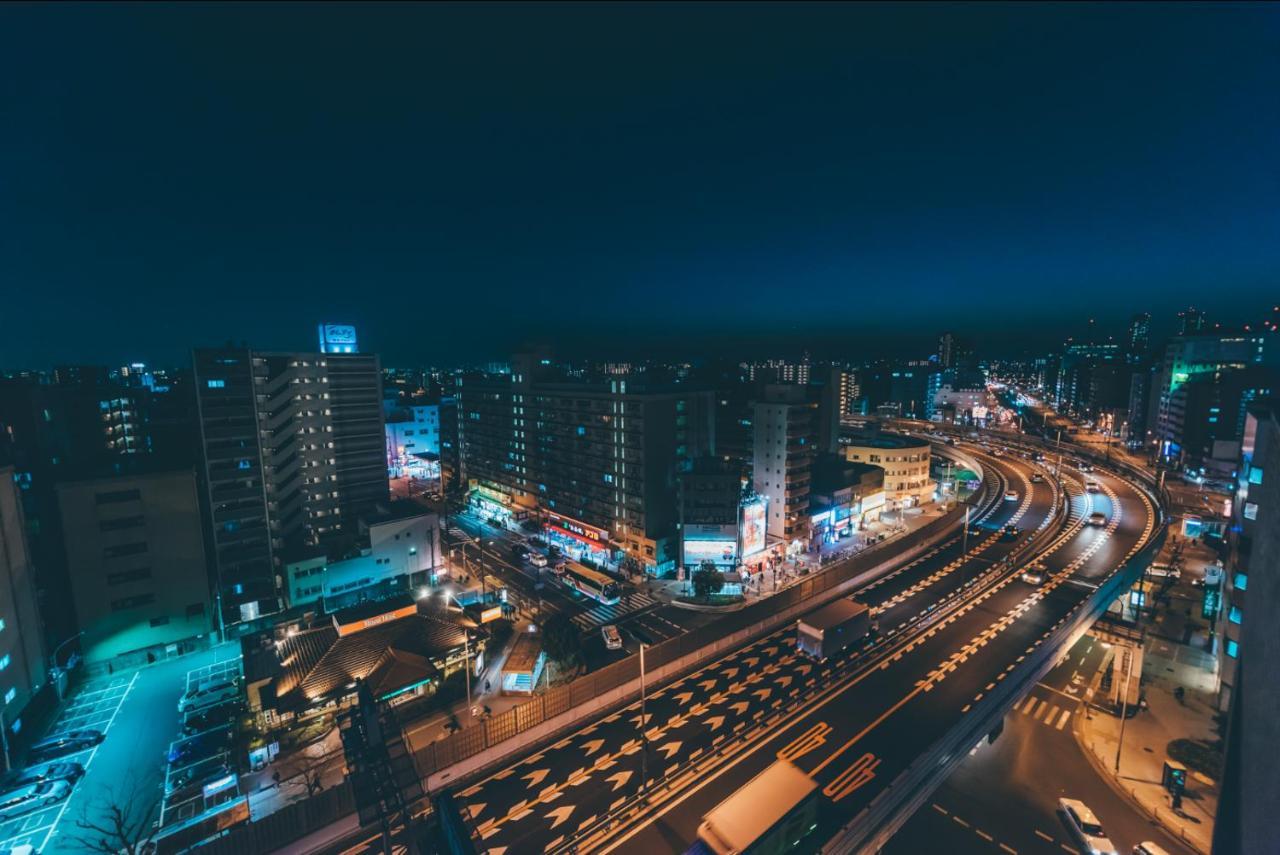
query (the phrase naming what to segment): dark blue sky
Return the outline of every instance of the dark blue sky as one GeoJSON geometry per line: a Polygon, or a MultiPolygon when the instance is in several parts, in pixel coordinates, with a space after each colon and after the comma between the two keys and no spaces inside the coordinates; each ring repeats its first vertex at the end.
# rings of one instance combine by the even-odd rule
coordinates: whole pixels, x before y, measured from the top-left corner
{"type": "Polygon", "coordinates": [[[720,342],[769,330],[803,340],[865,342],[959,327],[987,342],[1052,343],[1092,314],[1120,323],[1134,310],[1166,315],[1192,301],[1227,321],[1247,318],[1280,294],[1280,7],[1273,5],[732,6],[72,5],[0,6],[0,367],[70,360],[179,359],[187,346],[243,338],[260,347],[310,347],[317,320],[354,320],[366,344],[394,362],[504,353],[520,338],[539,337],[571,347],[720,342]]]}

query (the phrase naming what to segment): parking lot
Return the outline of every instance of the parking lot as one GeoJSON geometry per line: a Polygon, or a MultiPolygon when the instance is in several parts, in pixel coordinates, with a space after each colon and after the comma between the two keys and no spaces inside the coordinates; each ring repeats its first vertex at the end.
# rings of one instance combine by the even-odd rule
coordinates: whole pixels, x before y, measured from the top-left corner
{"type": "MultiPolygon", "coordinates": [[[[232,747],[229,742],[224,750],[201,751],[189,761],[170,762],[166,769],[164,791],[166,795],[161,808],[160,823],[162,827],[189,819],[216,805],[237,797],[240,793],[236,781],[236,765],[230,753],[232,747]],[[203,785],[212,780],[221,781],[219,788],[213,791],[203,785]]],[[[204,684],[240,679],[242,675],[242,662],[238,657],[204,664],[191,669],[186,674],[183,689],[184,694],[204,684]]],[[[180,732],[168,748],[171,754],[183,744],[207,738],[210,734],[226,732],[234,736],[234,722],[214,722],[208,729],[183,737],[180,732]]]]}
{"type": "MultiPolygon", "coordinates": [[[[61,835],[61,845],[51,844],[60,829],[71,834],[75,833],[74,820],[82,800],[78,799],[89,781],[101,777],[102,773],[94,767],[94,761],[105,742],[90,749],[61,757],[58,761],[80,763],[85,769],[85,775],[69,798],[62,802],[27,814],[0,824],[0,848],[11,848],[21,844],[32,845],[37,852],[84,851],[66,839],[67,833],[61,835]]],[[[121,710],[134,687],[140,672],[134,672],[132,676],[107,677],[91,681],[78,689],[48,732],[50,736],[70,731],[92,729],[109,735],[121,710]]]]}

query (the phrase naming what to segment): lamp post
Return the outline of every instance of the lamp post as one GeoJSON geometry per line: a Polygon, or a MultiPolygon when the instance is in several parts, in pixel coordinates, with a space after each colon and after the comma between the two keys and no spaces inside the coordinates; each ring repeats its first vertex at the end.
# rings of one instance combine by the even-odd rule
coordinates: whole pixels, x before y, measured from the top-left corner
{"type": "Polygon", "coordinates": [[[59,701],[63,701],[63,692],[61,682],[61,677],[64,672],[62,668],[58,665],[58,655],[61,650],[72,642],[80,638],[84,633],[83,629],[62,642],[55,648],[51,657],[52,665],[50,675],[54,682],[56,693],[59,701]]]}

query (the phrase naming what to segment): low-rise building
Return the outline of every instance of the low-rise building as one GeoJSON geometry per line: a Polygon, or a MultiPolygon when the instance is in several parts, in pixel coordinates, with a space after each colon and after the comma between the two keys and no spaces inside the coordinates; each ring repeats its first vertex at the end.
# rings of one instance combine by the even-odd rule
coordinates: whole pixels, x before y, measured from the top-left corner
{"type": "Polygon", "coordinates": [[[810,524],[813,542],[819,544],[836,542],[878,518],[885,504],[885,470],[877,465],[851,462],[837,455],[825,455],[815,463],[810,501],[810,524]]]}
{"type": "Polygon", "coordinates": [[[21,722],[25,711],[47,683],[46,658],[42,627],[38,612],[33,568],[24,530],[23,512],[12,466],[0,466],[0,695],[4,696],[0,710],[0,727],[5,728],[4,745],[9,745],[16,734],[22,732],[21,722]]]}
{"type": "Polygon", "coordinates": [[[333,613],[314,626],[258,633],[241,639],[249,708],[269,726],[330,702],[340,702],[354,694],[356,680],[364,680],[378,700],[402,701],[433,692],[440,682],[471,660],[475,674],[484,668],[482,656],[474,642],[486,633],[480,626],[456,610],[447,610],[403,596],[359,605],[333,613]]]}
{"type": "Polygon", "coordinates": [[[297,544],[287,553],[283,562],[290,608],[323,600],[329,608],[360,598],[360,593],[379,586],[394,590],[404,590],[432,582],[432,576],[445,564],[441,546],[439,516],[410,501],[395,501],[361,519],[359,539],[354,547],[334,555],[323,547],[297,544]]]}
{"type": "Polygon", "coordinates": [[[846,459],[852,462],[865,463],[880,467],[884,470],[885,501],[888,509],[909,508],[932,500],[935,486],[930,474],[931,448],[927,440],[905,435],[882,433],[874,423],[866,431],[848,434],[841,438],[846,459]]]}

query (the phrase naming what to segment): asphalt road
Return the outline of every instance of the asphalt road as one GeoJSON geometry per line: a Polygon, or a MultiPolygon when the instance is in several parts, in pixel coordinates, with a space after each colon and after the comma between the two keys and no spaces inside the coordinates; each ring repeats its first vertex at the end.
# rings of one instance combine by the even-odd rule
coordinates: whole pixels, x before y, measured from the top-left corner
{"type": "Polygon", "coordinates": [[[1060,797],[1079,798],[1093,809],[1118,851],[1127,853],[1138,842],[1154,841],[1176,855],[1194,855],[1117,795],[1107,782],[1101,779],[1072,734],[1075,716],[1084,715],[1083,692],[1102,661],[1104,644],[1087,635],[1076,644],[1067,657],[1025,696],[1005,718],[1005,728],[993,744],[981,743],[934,794],[928,805],[917,812],[885,848],[884,855],[912,855],[920,851],[941,850],[962,855],[1016,855],[1076,851],[1075,843],[1056,809],[1060,797]]]}
{"type": "Polygon", "coordinates": [[[1035,647],[1120,564],[1148,533],[1152,521],[1148,507],[1137,491],[1118,479],[1097,475],[1105,492],[1090,499],[1078,495],[1073,501],[1073,518],[1102,508],[1110,518],[1108,527],[1075,529],[1060,545],[1039,554],[1053,576],[1037,590],[1010,574],[972,598],[878,664],[860,670],[795,714],[786,716],[746,736],[746,744],[728,761],[700,772],[686,789],[637,818],[635,825],[604,840],[597,851],[655,852],[680,850],[694,839],[698,822],[705,813],[771,763],[780,750],[820,784],[824,798],[819,801],[818,827],[811,839],[816,848],[854,817],[923,751],[947,733],[978,700],[1035,647]]]}
{"type": "MultiPolygon", "coordinates": [[[[725,657],[699,671],[651,694],[646,703],[646,732],[641,741],[639,703],[596,722],[457,794],[481,847],[493,852],[553,849],[590,830],[602,816],[625,811],[628,800],[637,793],[644,773],[651,782],[675,775],[687,764],[724,753],[736,758],[744,748],[759,748],[761,734],[782,734],[766,722],[799,699],[846,683],[868,657],[851,652],[817,664],[794,656],[794,630],[789,627],[725,657]]],[[[1051,514],[1054,494],[1050,484],[1032,485],[1026,462],[988,461],[1019,497],[1014,501],[999,501],[989,518],[979,521],[989,533],[969,538],[967,559],[960,561],[963,538],[957,536],[860,593],[859,598],[877,610],[885,647],[903,649],[909,642],[911,626],[937,618],[936,603],[957,600],[953,593],[980,575],[997,576],[996,563],[1016,545],[1000,538],[994,531],[1011,519],[1026,533],[1039,528],[1051,514]]],[[[637,834],[619,842],[636,851],[682,851],[693,838],[693,830],[705,808],[679,812],[688,822],[672,823],[666,816],[640,827],[637,834]]],[[[856,679],[874,678],[885,685],[850,695],[859,709],[848,716],[844,726],[853,726],[863,714],[876,709],[865,697],[889,698],[900,678],[900,668],[882,672],[878,667],[856,679]]],[[[821,743],[836,730],[825,719],[788,731],[793,739],[804,733],[816,734],[795,744],[821,743]]],[[[737,773],[720,777],[717,787],[700,786],[696,795],[715,804],[719,789],[731,790],[748,778],[737,773]]],[[[910,659],[925,662],[920,650],[910,659]]]]}

